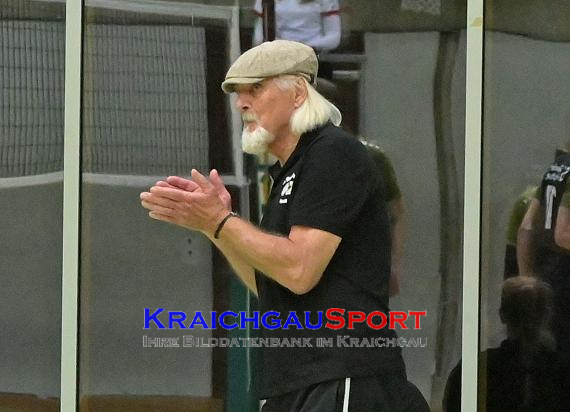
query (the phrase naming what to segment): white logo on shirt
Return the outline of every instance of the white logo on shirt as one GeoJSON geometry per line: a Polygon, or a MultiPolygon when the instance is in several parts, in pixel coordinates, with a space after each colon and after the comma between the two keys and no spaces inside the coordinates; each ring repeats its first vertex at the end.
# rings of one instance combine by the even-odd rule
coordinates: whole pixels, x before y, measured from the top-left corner
{"type": "Polygon", "coordinates": [[[281,192],[281,196],[279,200],[280,205],[281,204],[286,204],[288,201],[287,196],[291,195],[295,177],[295,172],[291,175],[286,177],[283,183],[283,187],[281,192]]]}

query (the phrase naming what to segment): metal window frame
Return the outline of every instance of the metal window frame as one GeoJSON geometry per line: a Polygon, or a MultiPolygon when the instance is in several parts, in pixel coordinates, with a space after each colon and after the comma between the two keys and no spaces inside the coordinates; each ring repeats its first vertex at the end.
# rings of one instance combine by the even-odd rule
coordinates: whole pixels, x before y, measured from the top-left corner
{"type": "Polygon", "coordinates": [[[76,411],[77,398],[78,309],[79,257],[79,245],[80,171],[81,70],[82,38],[82,13],[83,5],[81,0],[68,0],[66,4],[65,47],[65,82],[64,127],[64,167],[63,190],[63,243],[62,278],[62,314],[60,411],[76,411]]]}
{"type": "Polygon", "coordinates": [[[462,294],[463,298],[462,317],[462,371],[461,410],[465,412],[477,412],[479,332],[479,296],[480,274],[481,186],[482,109],[483,89],[483,40],[484,18],[484,0],[467,0],[466,85],[465,156],[464,216],[463,275],[462,294]]]}

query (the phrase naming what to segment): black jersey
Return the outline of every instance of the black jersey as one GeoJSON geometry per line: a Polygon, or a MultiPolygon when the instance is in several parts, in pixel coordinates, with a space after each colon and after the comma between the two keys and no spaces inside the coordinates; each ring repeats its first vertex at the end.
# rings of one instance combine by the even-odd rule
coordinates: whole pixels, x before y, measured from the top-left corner
{"type": "Polygon", "coordinates": [[[556,225],[556,220],[558,211],[562,198],[566,191],[568,180],[570,176],[570,153],[562,153],[557,156],[555,162],[549,168],[543,177],[540,189],[540,202],[544,212],[544,218],[542,227],[545,236],[544,241],[549,248],[556,249],[560,249],[555,246],[554,239],[554,232],[556,225]]]}
{"type": "MultiPolygon", "coordinates": [[[[306,294],[298,295],[262,274],[256,276],[260,312],[265,313],[272,311],[279,313],[283,322],[292,310],[299,315],[309,312],[311,325],[318,324],[318,313],[324,314],[330,307],[368,313],[379,311],[388,314],[388,285],[390,273],[390,234],[388,214],[382,194],[383,184],[380,175],[365,148],[357,139],[331,124],[302,135],[296,148],[282,168],[277,163],[270,171],[274,182],[261,225],[264,230],[287,236],[294,225],[312,227],[340,236],[342,240],[318,284],[306,294]]],[[[364,376],[405,372],[399,347],[345,347],[337,344],[338,336],[357,338],[396,338],[395,332],[387,328],[375,330],[358,323],[354,329],[331,330],[324,327],[315,330],[308,328],[303,317],[299,316],[303,327],[280,328],[272,330],[261,328],[261,338],[311,338],[312,347],[259,347],[257,379],[258,393],[261,398],[273,397],[317,383],[349,376],[364,376]],[[316,347],[316,338],[333,339],[333,347],[316,347]]]]}

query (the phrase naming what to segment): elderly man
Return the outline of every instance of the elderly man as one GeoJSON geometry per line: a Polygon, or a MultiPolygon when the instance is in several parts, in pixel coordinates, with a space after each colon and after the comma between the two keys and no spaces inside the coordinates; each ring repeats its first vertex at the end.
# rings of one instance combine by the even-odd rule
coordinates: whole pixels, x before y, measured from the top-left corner
{"type": "Polygon", "coordinates": [[[143,206],[150,210],[150,217],[201,232],[221,250],[245,285],[258,295],[260,312],[273,314],[285,327],[260,329],[263,338],[297,338],[311,344],[300,347],[258,347],[257,389],[260,399],[267,399],[262,411],[347,411],[428,411],[427,404],[417,389],[407,381],[400,348],[395,344],[396,333],[387,327],[376,329],[361,321],[340,329],[343,311],[388,314],[388,288],[390,272],[390,237],[388,215],[381,195],[383,184],[364,146],[339,128],[341,116],[337,108],[312,88],[318,66],[314,51],[309,47],[292,41],[279,40],[262,44],[241,55],[229,69],[222,87],[225,93],[237,93],[237,107],[244,121],[243,151],[259,154],[270,151],[279,161],[271,169],[273,185],[260,229],[232,213],[229,194],[215,169],[207,177],[192,169],[192,181],[177,177],[170,177],[141,195],[143,206]],[[347,347],[350,339],[388,342],[384,347],[347,347]],[[336,308],[339,317],[326,328],[323,324],[323,313],[336,308]],[[332,345],[316,345],[316,337],[331,343],[332,345]],[[296,321],[291,323],[291,313],[297,314],[296,321]]]}

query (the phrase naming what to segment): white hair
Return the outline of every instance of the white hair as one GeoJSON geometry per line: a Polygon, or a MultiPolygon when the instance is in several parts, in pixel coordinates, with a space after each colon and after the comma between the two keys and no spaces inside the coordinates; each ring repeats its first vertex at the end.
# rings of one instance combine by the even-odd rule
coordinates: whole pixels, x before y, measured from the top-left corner
{"type": "Polygon", "coordinates": [[[330,121],[336,126],[339,126],[342,120],[342,115],[337,107],[318,92],[303,76],[284,75],[275,79],[276,84],[280,89],[285,90],[295,87],[298,79],[301,79],[307,89],[307,98],[300,107],[295,110],[290,120],[290,126],[293,133],[300,136],[304,133],[314,129],[323,125],[330,121]]]}

